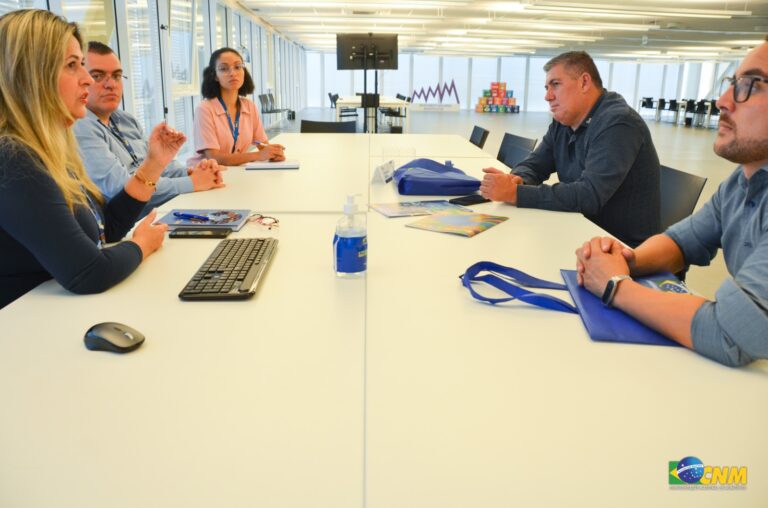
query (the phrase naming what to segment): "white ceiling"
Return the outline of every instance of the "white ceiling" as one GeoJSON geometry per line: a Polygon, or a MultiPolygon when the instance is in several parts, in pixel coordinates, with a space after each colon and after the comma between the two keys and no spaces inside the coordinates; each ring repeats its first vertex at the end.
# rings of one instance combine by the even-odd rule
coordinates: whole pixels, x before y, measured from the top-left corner
{"type": "Polygon", "coordinates": [[[553,0],[490,1],[438,0],[343,0],[240,0],[247,8],[278,31],[309,50],[335,51],[335,33],[399,33],[399,51],[440,55],[493,56],[532,54],[550,56],[570,50],[586,50],[596,57],[649,61],[732,60],[741,58],[747,49],[760,43],[768,32],[768,0],[723,1],[719,0],[623,0],[595,0],[572,2],[553,0]]]}

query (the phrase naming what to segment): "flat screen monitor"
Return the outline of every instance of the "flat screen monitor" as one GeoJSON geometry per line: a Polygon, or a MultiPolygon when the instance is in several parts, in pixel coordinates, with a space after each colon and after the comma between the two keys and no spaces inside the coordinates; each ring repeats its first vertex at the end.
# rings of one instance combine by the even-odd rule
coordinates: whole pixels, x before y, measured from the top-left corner
{"type": "Polygon", "coordinates": [[[398,69],[398,43],[396,34],[337,34],[337,70],[382,69],[398,69]]]}

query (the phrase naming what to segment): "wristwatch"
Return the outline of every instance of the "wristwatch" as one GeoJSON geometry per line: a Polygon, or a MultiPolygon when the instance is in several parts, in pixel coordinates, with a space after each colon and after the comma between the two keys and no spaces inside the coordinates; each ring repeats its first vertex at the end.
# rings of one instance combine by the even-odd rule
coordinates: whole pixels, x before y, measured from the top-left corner
{"type": "Polygon", "coordinates": [[[630,275],[617,275],[610,278],[607,283],[605,289],[601,298],[603,304],[607,306],[612,306],[612,302],[618,289],[620,282],[627,279],[631,279],[630,275]]]}

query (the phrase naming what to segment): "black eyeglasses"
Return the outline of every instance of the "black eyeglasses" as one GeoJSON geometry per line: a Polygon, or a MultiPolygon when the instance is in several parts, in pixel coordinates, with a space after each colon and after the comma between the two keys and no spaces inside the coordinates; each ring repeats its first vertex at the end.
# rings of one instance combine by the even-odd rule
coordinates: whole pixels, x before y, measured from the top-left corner
{"type": "Polygon", "coordinates": [[[733,86],[734,88],[734,101],[737,103],[742,103],[747,101],[751,95],[754,86],[756,82],[768,83],[768,79],[763,77],[746,75],[738,77],[732,76],[723,78],[721,84],[721,95],[726,91],[728,87],[733,86]]]}
{"type": "Polygon", "coordinates": [[[98,71],[93,71],[89,74],[96,83],[102,83],[105,79],[110,78],[116,83],[118,83],[122,80],[127,78],[122,71],[116,71],[110,74],[104,72],[98,71]]]}

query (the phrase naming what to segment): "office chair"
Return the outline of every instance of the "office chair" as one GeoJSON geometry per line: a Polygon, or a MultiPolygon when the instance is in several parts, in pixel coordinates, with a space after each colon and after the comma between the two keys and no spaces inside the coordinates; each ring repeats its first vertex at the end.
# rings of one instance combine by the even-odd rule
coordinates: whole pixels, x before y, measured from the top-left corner
{"type": "Polygon", "coordinates": [[[661,207],[660,214],[662,231],[666,230],[671,225],[691,215],[697,203],[707,179],[662,165],[660,175],[661,207]]]}
{"type": "Polygon", "coordinates": [[[522,161],[532,152],[538,140],[523,137],[505,132],[497,157],[499,161],[511,168],[513,168],[522,161]]]}
{"type": "Polygon", "coordinates": [[[474,126],[473,130],[469,139],[471,143],[482,149],[489,135],[489,131],[479,126],[474,126]]]}
{"type": "Polygon", "coordinates": [[[356,133],[356,121],[329,122],[306,120],[301,120],[300,133],[356,133]]]}

